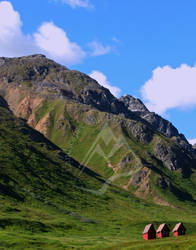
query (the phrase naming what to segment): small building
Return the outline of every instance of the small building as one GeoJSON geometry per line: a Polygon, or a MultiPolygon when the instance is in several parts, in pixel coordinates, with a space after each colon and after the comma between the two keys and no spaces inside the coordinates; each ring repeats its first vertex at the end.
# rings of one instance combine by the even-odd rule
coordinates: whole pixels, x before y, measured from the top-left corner
{"type": "Polygon", "coordinates": [[[157,230],[157,236],[158,238],[169,237],[170,230],[168,226],[166,226],[168,225],[164,223],[160,225],[157,230]]]}
{"type": "Polygon", "coordinates": [[[148,240],[157,238],[156,237],[156,231],[153,225],[154,224],[149,224],[145,226],[143,233],[143,239],[148,240]]]}
{"type": "Polygon", "coordinates": [[[179,222],[181,223],[176,224],[173,230],[171,231],[175,234],[173,235],[176,236],[185,235],[186,231],[186,229],[183,224],[184,223],[179,222]]]}

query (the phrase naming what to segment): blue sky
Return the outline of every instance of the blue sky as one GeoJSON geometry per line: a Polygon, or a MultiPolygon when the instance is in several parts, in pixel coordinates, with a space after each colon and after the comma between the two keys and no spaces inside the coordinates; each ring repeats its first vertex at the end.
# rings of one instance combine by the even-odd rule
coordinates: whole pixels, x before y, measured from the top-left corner
{"type": "Polygon", "coordinates": [[[196,20],[195,16],[196,0],[92,0],[11,0],[9,1],[0,1],[0,56],[19,56],[37,53],[42,53],[72,69],[76,69],[90,75],[96,79],[103,85],[110,88],[111,92],[117,96],[128,94],[138,97],[144,101],[150,110],[155,111],[168,119],[190,140],[196,138],[195,124],[196,120],[196,51],[196,20]]]}

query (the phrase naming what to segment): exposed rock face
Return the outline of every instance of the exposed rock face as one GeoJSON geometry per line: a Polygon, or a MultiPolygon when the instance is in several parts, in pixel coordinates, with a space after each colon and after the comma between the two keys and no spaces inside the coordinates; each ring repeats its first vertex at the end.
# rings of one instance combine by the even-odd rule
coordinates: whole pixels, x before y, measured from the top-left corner
{"type": "Polygon", "coordinates": [[[149,112],[149,111],[146,107],[142,102],[140,99],[136,98],[133,97],[129,95],[121,96],[119,100],[123,102],[127,108],[133,112],[149,112]]]}
{"type": "Polygon", "coordinates": [[[146,190],[149,186],[149,178],[148,180],[150,170],[147,168],[145,167],[142,169],[134,175],[131,179],[132,185],[136,187],[137,186],[141,184],[142,182],[144,185],[144,181],[145,179],[145,184],[144,186],[146,190]]]}
{"type": "Polygon", "coordinates": [[[184,177],[189,176],[190,176],[191,173],[190,162],[191,155],[187,154],[184,154],[183,150],[182,150],[176,145],[165,144],[165,143],[160,140],[161,141],[157,142],[154,148],[154,153],[157,158],[162,161],[167,168],[173,171],[181,169],[180,170],[180,171],[184,177]]]}
{"type": "Polygon", "coordinates": [[[152,140],[153,136],[153,131],[145,124],[140,123],[135,121],[130,121],[128,124],[128,131],[131,131],[132,135],[133,134],[137,141],[139,141],[143,143],[148,143],[152,140]]]}
{"type": "Polygon", "coordinates": [[[170,138],[174,137],[175,141],[185,148],[191,150],[191,146],[186,139],[183,134],[179,134],[178,130],[172,125],[172,123],[166,120],[160,116],[153,112],[150,112],[145,106],[142,102],[142,101],[129,95],[125,95],[127,96],[123,96],[118,100],[122,101],[129,110],[135,113],[140,117],[145,120],[153,126],[153,128],[170,138]]]}

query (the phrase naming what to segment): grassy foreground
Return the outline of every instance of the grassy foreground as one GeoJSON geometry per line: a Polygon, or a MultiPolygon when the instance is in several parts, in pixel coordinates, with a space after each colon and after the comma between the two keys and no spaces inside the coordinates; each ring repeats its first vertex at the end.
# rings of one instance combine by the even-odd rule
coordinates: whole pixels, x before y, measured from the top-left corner
{"type": "Polygon", "coordinates": [[[1,232],[1,249],[62,249],[106,249],[110,250],[127,249],[161,249],[165,249],[169,250],[174,249],[196,250],[196,236],[186,236],[178,238],[160,239],[146,242],[142,241],[131,241],[127,238],[115,238],[115,243],[113,237],[102,237],[104,238],[96,237],[81,237],[83,238],[71,237],[46,237],[38,235],[28,236],[30,235],[21,235],[18,240],[13,240],[14,237],[15,239],[18,235],[14,233],[10,234],[4,233],[6,232],[1,232]],[[108,247],[106,246],[112,245],[112,247],[108,247]]]}
{"type": "Polygon", "coordinates": [[[43,203],[19,204],[12,202],[6,202],[6,206],[1,206],[0,221],[0,249],[196,249],[196,213],[193,208],[175,209],[150,204],[135,200],[134,197],[129,197],[122,193],[113,193],[109,189],[103,197],[98,197],[99,201],[94,207],[93,203],[97,201],[95,197],[85,205],[78,203],[78,208],[64,205],[55,208],[55,204],[45,205],[43,203]],[[160,223],[164,222],[169,223],[171,230],[178,221],[183,221],[187,229],[187,236],[173,237],[148,241],[142,240],[142,232],[145,225],[150,222],[154,223],[156,229],[160,223]],[[105,202],[106,196],[109,202],[105,202]]]}

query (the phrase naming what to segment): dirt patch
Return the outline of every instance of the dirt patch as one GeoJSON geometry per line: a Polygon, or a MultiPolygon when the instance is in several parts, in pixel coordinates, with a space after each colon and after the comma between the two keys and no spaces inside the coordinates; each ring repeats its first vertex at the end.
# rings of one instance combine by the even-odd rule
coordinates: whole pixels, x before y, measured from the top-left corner
{"type": "Polygon", "coordinates": [[[50,113],[47,113],[37,124],[35,127],[36,131],[37,129],[38,131],[46,136],[47,136],[47,133],[48,125],[50,117],[50,113]]]}

